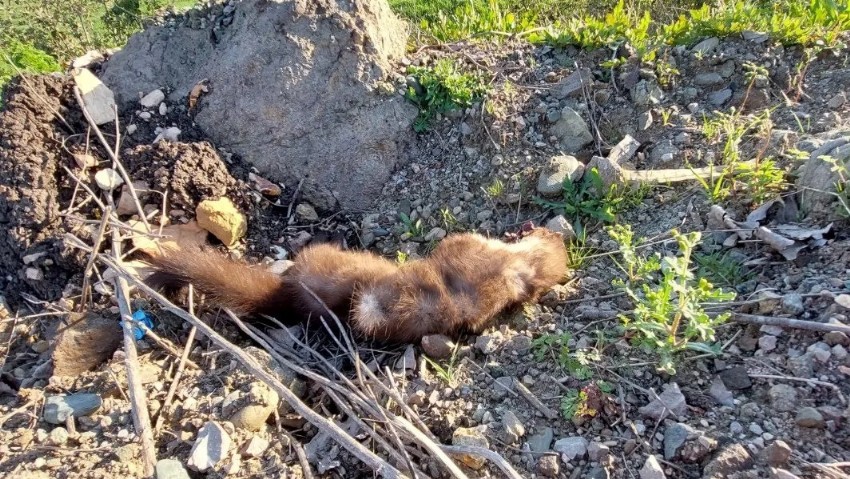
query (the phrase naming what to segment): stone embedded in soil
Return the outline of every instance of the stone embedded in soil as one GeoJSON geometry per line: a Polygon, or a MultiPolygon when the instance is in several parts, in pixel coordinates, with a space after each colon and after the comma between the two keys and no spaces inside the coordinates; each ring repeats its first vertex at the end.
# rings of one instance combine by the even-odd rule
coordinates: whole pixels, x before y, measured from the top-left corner
{"type": "Polygon", "coordinates": [[[569,437],[560,439],[555,442],[553,449],[561,454],[565,463],[568,463],[576,459],[582,459],[587,454],[588,442],[584,437],[577,436],[575,437],[569,437]]]}
{"type": "Polygon", "coordinates": [[[803,299],[801,295],[795,293],[791,293],[783,296],[781,302],[782,313],[793,315],[798,315],[803,313],[805,309],[803,303],[803,299]]]}
{"type": "Polygon", "coordinates": [[[655,456],[649,455],[642,468],[640,469],[639,474],[640,479],[666,479],[666,476],[660,464],[655,456]]]}
{"type": "Polygon", "coordinates": [[[589,162],[588,161],[587,169],[596,168],[604,187],[609,188],[614,185],[623,185],[626,181],[626,177],[622,167],[608,158],[597,156],[593,156],[589,162]]]}
{"type": "Polygon", "coordinates": [[[825,334],[824,337],[824,342],[831,346],[839,345],[846,346],[850,345],[850,339],[847,335],[842,332],[838,331],[833,331],[825,334]]]}
{"type": "Polygon", "coordinates": [[[44,280],[44,272],[40,269],[36,267],[30,267],[25,269],[25,276],[28,280],[33,281],[40,281],[44,280]]]}
{"type": "Polygon", "coordinates": [[[847,101],[847,97],[845,92],[840,92],[828,100],[826,104],[828,108],[833,109],[838,109],[842,107],[847,101]]]}
{"type": "Polygon", "coordinates": [[[560,469],[559,457],[552,455],[543,455],[538,459],[537,470],[543,477],[551,478],[555,478],[559,477],[560,469]]]}
{"type": "Polygon", "coordinates": [[[598,462],[603,462],[608,456],[610,452],[609,446],[603,443],[592,441],[589,444],[587,449],[588,453],[588,457],[591,461],[598,462]]]}
{"type": "Polygon", "coordinates": [[[299,203],[296,207],[295,211],[296,215],[301,221],[308,222],[315,222],[320,219],[318,214],[313,206],[309,204],[305,203],[299,203]]]}
{"type": "Polygon", "coordinates": [[[73,78],[76,85],[79,88],[82,99],[85,106],[95,124],[100,125],[115,121],[115,98],[113,92],[105,85],[89,70],[84,68],[74,74],[73,78]]]}
{"type": "Polygon", "coordinates": [[[783,412],[788,412],[797,408],[797,392],[795,388],[785,384],[776,384],[769,389],[768,394],[772,407],[778,411],[783,412]]]}
{"type": "Polygon", "coordinates": [[[584,165],[573,156],[569,155],[561,155],[551,158],[547,164],[541,171],[538,179],[537,190],[541,195],[548,196],[555,196],[563,194],[563,183],[568,180],[574,182],[579,180],[583,174],[585,169],[584,165]]]}
{"type": "Polygon", "coordinates": [[[709,102],[713,105],[718,107],[723,105],[732,97],[733,93],[732,89],[727,88],[713,92],[709,95],[709,102]]]}
{"type": "Polygon", "coordinates": [[[65,444],[69,438],[69,432],[65,428],[60,426],[53,429],[50,431],[48,439],[49,443],[54,446],[61,446],[65,444]]]}
{"type": "Polygon", "coordinates": [[[155,469],[156,475],[156,479],[190,479],[190,476],[183,466],[180,461],[173,459],[160,459],[156,464],[155,469]]]}
{"type": "Polygon", "coordinates": [[[696,56],[704,56],[709,54],[713,52],[715,48],[719,45],[720,41],[717,37],[711,37],[702,41],[697,44],[691,49],[691,53],[696,56]]]}
{"type": "Polygon", "coordinates": [[[633,103],[638,106],[643,106],[658,105],[664,97],[663,92],[655,81],[640,80],[631,90],[630,93],[633,103]]]}
{"type": "Polygon", "coordinates": [[[201,472],[205,471],[213,467],[227,457],[231,446],[231,438],[222,426],[216,422],[210,421],[205,424],[200,430],[191,450],[187,465],[201,472]]]}
{"type": "MultiPolygon", "coordinates": [[[[116,213],[120,215],[129,215],[137,213],[137,209],[127,184],[122,186],[122,192],[116,207],[116,213]]],[[[140,202],[143,204],[144,200],[148,195],[150,188],[146,181],[133,181],[132,185],[140,202]]]]}
{"type": "Polygon", "coordinates": [[[123,182],[121,175],[115,170],[111,168],[105,168],[98,171],[95,175],[95,181],[102,190],[109,192],[120,186],[123,182]]]}
{"type": "Polygon", "coordinates": [[[801,479],[800,477],[785,469],[781,469],[771,468],[770,471],[770,479],[801,479]]]}
{"type": "Polygon", "coordinates": [[[846,310],[850,310],[850,294],[839,294],[834,298],[834,303],[846,310]]]}
{"type": "Polygon", "coordinates": [[[261,457],[268,448],[270,444],[268,440],[258,436],[252,436],[243,446],[240,450],[240,454],[244,457],[253,458],[261,457]]]}
{"type": "Polygon", "coordinates": [[[437,334],[424,336],[421,341],[421,346],[424,353],[429,357],[433,359],[447,359],[451,356],[455,346],[454,342],[448,336],[437,334]]]}
{"type": "Polygon", "coordinates": [[[770,335],[765,335],[760,337],[758,343],[759,347],[762,351],[767,352],[773,351],[776,347],[777,343],[777,337],[770,335]]]}
{"type": "Polygon", "coordinates": [[[568,107],[564,107],[561,111],[561,117],[550,129],[550,133],[557,138],[560,146],[565,151],[571,153],[577,152],[593,141],[593,136],[590,131],[587,124],[578,112],[568,107]]]}
{"type": "Polygon", "coordinates": [[[703,478],[708,479],[725,479],[735,472],[745,470],[752,465],[753,459],[746,447],[741,444],[736,443],[727,446],[717,453],[713,459],[706,465],[703,471],[703,478]]]}
{"type": "Polygon", "coordinates": [[[43,419],[48,423],[60,425],[65,424],[67,417],[81,417],[90,415],[97,411],[102,405],[102,399],[98,394],[90,393],[78,393],[65,396],[53,396],[46,398],[43,413],[43,419]]]}
{"type": "Polygon", "coordinates": [[[554,430],[550,427],[543,427],[539,432],[530,436],[527,441],[531,452],[540,453],[549,451],[554,437],[554,430]]]}
{"type": "Polygon", "coordinates": [[[502,339],[502,335],[499,331],[494,333],[478,336],[475,342],[475,348],[484,354],[487,355],[491,354],[497,351],[502,339]]]}
{"type": "Polygon", "coordinates": [[[762,459],[770,466],[775,467],[781,466],[787,463],[791,456],[792,452],[792,448],[785,442],[781,440],[777,440],[764,449],[761,454],[762,459]]]}
{"type": "Polygon", "coordinates": [[[671,413],[680,418],[686,414],[687,410],[686,400],[684,396],[676,383],[670,383],[668,387],[655,399],[645,406],[638,409],[641,415],[657,420],[667,416],[671,413]]]}
{"type": "Polygon", "coordinates": [[[800,427],[818,429],[825,427],[825,422],[821,413],[816,409],[812,407],[803,407],[798,411],[794,422],[800,427]]]}
{"type": "Polygon", "coordinates": [[[716,376],[712,381],[709,393],[719,404],[726,406],[734,406],[734,397],[719,376],[716,376]]]}
{"type": "Polygon", "coordinates": [[[162,141],[170,142],[174,143],[179,141],[179,136],[182,132],[180,128],[174,127],[168,127],[161,130],[157,135],[153,141],[153,145],[159,143],[162,141]]]}
{"type": "Polygon", "coordinates": [[[511,444],[517,443],[525,434],[525,426],[512,411],[506,411],[502,416],[502,424],[506,437],[511,444]]]}
{"type": "Polygon", "coordinates": [[[725,386],[731,390],[738,390],[750,388],[752,386],[752,382],[745,367],[741,366],[737,366],[725,370],[719,373],[719,375],[725,386]]]}
{"type": "Polygon", "coordinates": [[[244,236],[247,231],[247,221],[245,217],[236,207],[230,199],[225,196],[216,200],[206,200],[201,202],[196,209],[196,217],[199,226],[213,234],[217,238],[226,246],[230,247],[234,245],[244,236]]]}
{"type": "Polygon", "coordinates": [[[562,215],[558,215],[550,220],[546,223],[546,228],[563,236],[565,241],[576,238],[576,234],[570,222],[562,215]]]}
{"type": "Polygon", "coordinates": [[[818,342],[809,346],[806,350],[807,354],[811,354],[815,359],[822,363],[827,363],[831,356],[831,349],[829,345],[823,342],[818,342]]]}
{"type": "Polygon", "coordinates": [[[249,395],[251,402],[238,410],[234,414],[230,416],[229,420],[236,428],[251,431],[259,431],[264,425],[269,417],[277,407],[279,402],[278,394],[263,383],[251,383],[249,395]]]}
{"type": "Polygon", "coordinates": [[[434,227],[425,235],[424,240],[428,242],[444,239],[447,234],[446,230],[439,227],[434,227]]]}
{"type": "Polygon", "coordinates": [[[414,349],[412,345],[408,345],[405,350],[403,354],[397,360],[394,366],[396,370],[405,371],[403,370],[411,371],[416,368],[416,358],[414,349]]]}
{"type": "Polygon", "coordinates": [[[55,341],[52,354],[54,376],[77,376],[96,367],[102,363],[114,353],[121,343],[123,337],[118,321],[93,314],[82,315],[72,312],[67,321],[67,325],[60,328],[55,341]]]}
{"type": "Polygon", "coordinates": [[[141,106],[147,108],[152,108],[157,107],[160,103],[164,101],[166,97],[164,93],[161,89],[157,89],[150,92],[141,98],[140,101],[141,106]]]}
{"type": "MultiPolygon", "coordinates": [[[[458,428],[453,432],[452,441],[452,445],[470,446],[481,447],[487,449],[489,448],[489,442],[484,434],[477,428],[458,428]]],[[[456,454],[457,459],[467,466],[475,470],[481,469],[486,464],[486,460],[480,456],[468,454],[456,454]]]]}
{"type": "Polygon", "coordinates": [[[664,455],[665,459],[670,460],[676,456],[679,449],[690,436],[695,436],[697,432],[696,430],[684,423],[675,423],[667,428],[664,433],[663,445],[664,449],[664,455]]]}

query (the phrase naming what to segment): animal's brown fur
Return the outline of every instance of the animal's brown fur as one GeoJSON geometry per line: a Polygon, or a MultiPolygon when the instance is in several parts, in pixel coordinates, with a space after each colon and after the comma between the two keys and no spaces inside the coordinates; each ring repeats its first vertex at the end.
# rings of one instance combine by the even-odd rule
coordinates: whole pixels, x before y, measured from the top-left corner
{"type": "Polygon", "coordinates": [[[424,335],[439,333],[453,335],[463,331],[479,332],[486,327],[497,314],[512,306],[534,300],[567,277],[567,255],[561,235],[539,227],[516,243],[507,243],[474,234],[449,235],[427,258],[399,265],[367,252],[344,251],[330,244],[310,245],[296,257],[293,266],[280,276],[227,258],[215,252],[189,249],[174,251],[150,260],[157,272],[147,281],[154,286],[173,288],[190,282],[216,305],[232,308],[237,314],[250,315],[264,314],[276,317],[289,324],[326,315],[325,309],[300,284],[306,285],[338,316],[349,321],[353,330],[369,338],[391,342],[418,341],[424,335]]]}

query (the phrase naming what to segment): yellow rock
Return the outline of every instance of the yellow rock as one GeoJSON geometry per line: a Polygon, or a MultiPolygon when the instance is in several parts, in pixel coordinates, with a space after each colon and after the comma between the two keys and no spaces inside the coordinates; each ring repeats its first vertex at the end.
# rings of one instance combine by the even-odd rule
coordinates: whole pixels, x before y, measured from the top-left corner
{"type": "Polygon", "coordinates": [[[200,203],[196,209],[196,216],[198,224],[200,227],[210,232],[224,244],[229,247],[234,245],[247,233],[247,221],[245,217],[228,198],[223,197],[216,200],[206,200],[200,203]]]}
{"type": "MultiPolygon", "coordinates": [[[[458,428],[453,432],[452,445],[471,446],[475,446],[485,448],[489,448],[489,443],[486,437],[476,428],[458,428]]],[[[480,456],[467,454],[458,454],[454,456],[466,466],[476,470],[480,469],[485,465],[486,460],[480,456]]]]}

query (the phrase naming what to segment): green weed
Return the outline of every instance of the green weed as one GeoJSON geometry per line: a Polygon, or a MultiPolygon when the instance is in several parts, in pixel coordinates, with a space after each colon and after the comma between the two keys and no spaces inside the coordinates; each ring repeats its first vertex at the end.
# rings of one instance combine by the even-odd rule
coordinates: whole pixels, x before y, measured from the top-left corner
{"type": "Polygon", "coordinates": [[[548,356],[554,358],[559,367],[577,379],[584,380],[592,378],[593,372],[590,366],[594,361],[598,361],[601,357],[596,349],[590,349],[571,351],[568,344],[572,336],[568,333],[564,333],[560,335],[545,334],[532,341],[532,348],[535,358],[538,362],[543,360],[548,356]]]}
{"type": "Polygon", "coordinates": [[[489,185],[485,189],[486,194],[492,199],[496,199],[501,198],[504,194],[505,188],[504,184],[500,179],[496,179],[489,185]]]}
{"type": "Polygon", "coordinates": [[[436,376],[449,386],[454,386],[456,377],[457,365],[457,358],[458,344],[455,344],[448,362],[444,366],[429,358],[423,355],[423,357],[427,364],[433,369],[436,376]]]}
{"type": "MultiPolygon", "coordinates": [[[[620,314],[620,318],[627,330],[635,332],[638,345],[655,352],[659,357],[659,370],[675,374],[674,354],[685,349],[718,354],[717,346],[710,344],[714,339],[716,327],[727,320],[731,314],[708,315],[701,304],[708,301],[719,302],[734,299],[735,294],[717,288],[705,278],[696,278],[691,270],[693,252],[701,237],[699,232],[683,234],[674,229],[671,233],[679,245],[679,255],[661,258],[659,262],[640,259],[636,256],[622,255],[621,267],[637,281],[615,280],[614,284],[622,289],[635,304],[635,310],[629,315],[620,314]],[[628,273],[641,270],[642,274],[628,273]]],[[[621,245],[621,251],[630,249],[628,245],[621,245]]],[[[630,250],[635,251],[633,243],[630,250]]]]}
{"type": "Polygon", "coordinates": [[[460,72],[456,64],[451,59],[441,59],[432,68],[418,67],[409,67],[408,73],[416,78],[419,88],[409,87],[405,96],[419,108],[419,114],[414,123],[414,128],[418,133],[427,130],[430,126],[433,119],[437,114],[469,106],[482,98],[487,93],[488,89],[480,75],[460,72]]]}
{"type": "Polygon", "coordinates": [[[402,265],[406,263],[409,257],[408,253],[404,252],[405,251],[398,250],[396,253],[396,263],[400,265],[402,265]]]}
{"type": "Polygon", "coordinates": [[[832,165],[831,171],[836,173],[837,179],[834,185],[835,191],[835,195],[837,202],[837,213],[839,217],[846,218],[850,218],[850,175],[846,164],[828,155],[819,157],[824,161],[832,165]]]}
{"type": "Polygon", "coordinates": [[[406,214],[400,212],[400,218],[403,224],[405,229],[405,233],[409,234],[412,237],[422,237],[425,233],[425,226],[420,218],[418,218],[414,221],[406,214]]]}
{"type": "Polygon", "coordinates": [[[721,284],[729,288],[733,289],[749,280],[753,277],[753,273],[746,270],[741,263],[731,256],[729,252],[716,252],[712,253],[696,254],[693,256],[698,266],[697,273],[697,277],[705,278],[715,284],[721,284]]]}
{"type": "Polygon", "coordinates": [[[444,208],[440,210],[441,221],[446,232],[450,232],[459,230],[459,224],[457,218],[449,208],[444,208]]]}
{"type": "Polygon", "coordinates": [[[534,28],[536,20],[535,16],[530,14],[517,14],[503,7],[503,2],[496,0],[489,0],[485,3],[470,1],[456,7],[450,14],[440,9],[432,20],[423,18],[420,22],[420,28],[432,35],[435,39],[444,42],[474,37],[497,39],[509,34],[517,33],[534,28]]]}

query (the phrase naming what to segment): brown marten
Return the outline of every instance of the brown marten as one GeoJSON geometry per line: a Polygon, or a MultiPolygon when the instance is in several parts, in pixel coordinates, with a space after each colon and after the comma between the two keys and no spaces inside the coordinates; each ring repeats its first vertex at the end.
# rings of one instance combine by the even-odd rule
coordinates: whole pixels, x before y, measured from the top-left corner
{"type": "Polygon", "coordinates": [[[216,252],[198,249],[171,250],[149,260],[155,271],[147,280],[151,286],[173,290],[190,283],[214,305],[229,308],[239,315],[269,315],[289,324],[327,316],[326,308],[300,285],[310,288],[341,320],[347,320],[354,331],[365,338],[388,342],[414,342],[426,335],[439,333],[454,336],[462,332],[477,333],[484,329],[496,315],[510,307],[537,300],[543,294],[567,278],[567,253],[562,236],[544,228],[533,228],[517,241],[509,243],[470,233],[448,235],[426,259],[410,261],[400,265],[368,252],[345,251],[333,244],[309,245],[297,255],[292,266],[280,275],[230,259],[216,252]]]}

